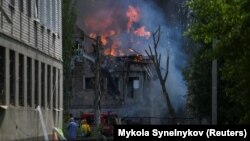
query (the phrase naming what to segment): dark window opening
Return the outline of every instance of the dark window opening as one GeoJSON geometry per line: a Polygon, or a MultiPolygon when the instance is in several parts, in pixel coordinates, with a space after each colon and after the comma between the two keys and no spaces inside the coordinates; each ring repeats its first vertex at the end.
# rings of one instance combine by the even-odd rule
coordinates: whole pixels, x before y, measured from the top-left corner
{"type": "Polygon", "coordinates": [[[34,96],[36,96],[34,98],[35,106],[38,106],[38,101],[39,103],[38,96],[39,92],[38,94],[39,90],[38,91],[39,87],[39,84],[38,79],[39,75],[38,71],[39,73],[38,67],[39,69],[39,63],[36,59],[35,64],[35,81],[34,79],[35,83],[35,92],[34,96]]]}
{"type": "Polygon", "coordinates": [[[9,68],[10,66],[9,70],[10,68],[10,104],[15,105],[16,86],[16,82],[15,78],[16,80],[15,69],[16,71],[15,63],[16,65],[15,60],[15,52],[11,50],[10,51],[10,57],[9,55],[10,59],[10,63],[9,68]]]}
{"type": "Polygon", "coordinates": [[[10,0],[10,4],[13,6],[15,6],[15,0],[10,0]]]}
{"type": "Polygon", "coordinates": [[[50,109],[51,105],[50,106],[51,102],[50,104],[51,100],[51,97],[50,99],[51,95],[51,67],[52,66],[48,65],[47,70],[47,104],[50,109]]]}
{"type": "Polygon", "coordinates": [[[24,106],[24,56],[21,54],[19,54],[19,104],[20,106],[24,106]]]}
{"type": "Polygon", "coordinates": [[[0,105],[4,105],[6,104],[5,89],[5,66],[6,68],[5,63],[5,48],[1,47],[0,48],[0,66],[3,66],[1,67],[0,68],[0,105]]]}
{"type": "Polygon", "coordinates": [[[94,89],[95,87],[95,78],[93,77],[86,77],[85,80],[85,89],[94,89]]]}
{"type": "Polygon", "coordinates": [[[35,0],[34,3],[34,11],[35,9],[34,14],[34,18],[37,19],[38,17],[39,11],[38,7],[39,9],[38,4],[38,0],[35,0]]]}
{"type": "Polygon", "coordinates": [[[23,12],[24,7],[23,4],[23,0],[19,0],[19,8],[20,12],[23,12]]]}
{"type": "Polygon", "coordinates": [[[27,105],[31,107],[32,105],[32,59],[28,57],[27,60],[27,105]]]}
{"type": "Polygon", "coordinates": [[[31,11],[32,9],[31,4],[31,0],[27,0],[27,16],[31,17],[31,11]]]}
{"type": "Polygon", "coordinates": [[[60,90],[60,69],[58,69],[58,108],[60,108],[60,100],[61,96],[60,93],[61,95],[60,90]]]}
{"type": "Polygon", "coordinates": [[[11,12],[14,12],[15,8],[15,0],[9,0],[9,8],[14,11],[11,12]]]}
{"type": "Polygon", "coordinates": [[[57,68],[53,67],[53,94],[52,92],[53,98],[53,107],[56,108],[56,69],[57,68]]]}
{"type": "Polygon", "coordinates": [[[41,63],[41,106],[44,107],[45,107],[45,64],[43,63],[41,63]]]}
{"type": "Polygon", "coordinates": [[[138,86],[137,82],[138,84],[139,78],[140,77],[130,77],[129,79],[128,88],[128,92],[127,96],[130,98],[134,98],[135,90],[136,90],[138,86]]]}

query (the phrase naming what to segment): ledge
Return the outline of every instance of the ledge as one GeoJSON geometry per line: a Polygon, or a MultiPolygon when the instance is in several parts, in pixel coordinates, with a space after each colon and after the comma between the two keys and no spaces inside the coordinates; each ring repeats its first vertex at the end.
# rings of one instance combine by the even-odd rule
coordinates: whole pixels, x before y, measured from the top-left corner
{"type": "Polygon", "coordinates": [[[62,111],[63,111],[63,109],[59,109],[55,108],[54,110],[59,112],[62,111]]]}
{"type": "Polygon", "coordinates": [[[8,109],[8,106],[6,105],[0,105],[0,108],[6,110],[8,109]]]}

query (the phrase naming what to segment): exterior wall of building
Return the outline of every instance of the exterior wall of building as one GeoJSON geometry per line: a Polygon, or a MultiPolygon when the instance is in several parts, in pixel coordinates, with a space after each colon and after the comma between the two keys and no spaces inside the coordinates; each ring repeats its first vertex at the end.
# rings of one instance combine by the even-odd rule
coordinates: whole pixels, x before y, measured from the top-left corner
{"type": "MultiPolygon", "coordinates": [[[[107,87],[108,83],[107,78],[105,78],[104,89],[102,98],[101,103],[101,108],[102,112],[108,112],[110,111],[118,113],[121,108],[122,108],[123,104],[127,104],[141,102],[144,97],[144,93],[146,88],[145,85],[147,82],[145,75],[146,75],[145,71],[141,68],[135,65],[130,65],[130,71],[128,74],[128,78],[138,78],[139,83],[138,88],[133,88],[133,82],[125,82],[125,72],[120,72],[116,71],[111,73],[112,77],[118,79],[115,82],[120,93],[120,94],[116,95],[115,90],[111,90],[109,94],[107,90],[109,88],[107,87]],[[131,89],[132,87],[133,91],[133,95],[131,95],[131,89]]],[[[72,71],[72,98],[68,100],[70,100],[70,104],[69,108],[74,117],[79,117],[82,112],[94,112],[94,101],[95,93],[94,89],[86,89],[86,78],[94,77],[94,74],[90,67],[89,63],[83,59],[80,61],[76,61],[75,67],[72,71]]]]}
{"type": "Polygon", "coordinates": [[[0,15],[0,51],[1,49],[0,60],[3,65],[0,73],[3,78],[0,85],[0,98],[5,100],[0,100],[0,140],[44,140],[44,134],[37,109],[37,105],[41,106],[43,116],[48,134],[51,135],[53,127],[62,127],[63,92],[62,87],[63,76],[62,53],[61,10],[61,0],[1,0],[0,3],[1,8],[0,15]]]}

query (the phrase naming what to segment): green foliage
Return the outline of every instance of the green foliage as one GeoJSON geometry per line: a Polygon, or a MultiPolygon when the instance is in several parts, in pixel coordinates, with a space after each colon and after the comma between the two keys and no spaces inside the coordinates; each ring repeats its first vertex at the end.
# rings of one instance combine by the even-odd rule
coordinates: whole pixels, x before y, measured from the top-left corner
{"type": "MultiPolygon", "coordinates": [[[[250,1],[248,0],[188,0],[187,4],[190,9],[192,19],[188,29],[185,34],[193,39],[194,41],[208,45],[213,44],[214,49],[209,51],[204,50],[201,54],[206,58],[211,60],[214,58],[216,58],[221,62],[219,68],[219,78],[223,83],[219,91],[221,95],[226,96],[225,106],[229,103],[234,105],[231,105],[233,111],[227,111],[231,114],[235,113],[239,113],[237,117],[231,117],[231,119],[235,119],[239,123],[249,123],[250,119],[250,70],[250,61],[249,63],[250,55],[250,1]]],[[[199,66],[201,64],[197,63],[195,64],[199,66]]]]}
{"type": "Polygon", "coordinates": [[[62,37],[63,47],[63,64],[64,86],[63,88],[65,99],[69,99],[68,95],[71,88],[69,84],[70,84],[70,64],[72,52],[72,47],[73,43],[72,41],[72,37],[74,30],[76,18],[75,3],[75,1],[67,0],[63,0],[62,5],[62,27],[63,33],[62,37]],[[67,94],[67,98],[66,96],[67,94]]]}
{"type": "Polygon", "coordinates": [[[207,48],[202,48],[202,49],[198,51],[193,60],[191,60],[189,67],[184,70],[184,75],[187,82],[188,92],[187,105],[188,103],[189,108],[195,116],[201,119],[203,118],[210,119],[211,113],[211,88],[209,87],[211,83],[211,76],[210,78],[211,70],[211,62],[206,60],[201,56],[202,54],[207,48]]]}

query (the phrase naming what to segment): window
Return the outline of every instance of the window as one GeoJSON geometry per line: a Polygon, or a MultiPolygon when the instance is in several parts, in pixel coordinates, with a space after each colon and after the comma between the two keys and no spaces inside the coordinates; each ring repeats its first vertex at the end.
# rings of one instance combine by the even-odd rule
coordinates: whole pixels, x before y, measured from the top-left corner
{"type": "Polygon", "coordinates": [[[6,104],[5,89],[5,48],[1,47],[0,48],[0,66],[3,66],[1,67],[0,68],[0,105],[4,105],[6,104]]]}
{"type": "Polygon", "coordinates": [[[31,107],[32,105],[32,60],[29,56],[27,59],[27,105],[31,107]]]}
{"type": "Polygon", "coordinates": [[[39,9],[38,0],[35,0],[34,3],[34,18],[37,19],[38,19],[39,9]]]}
{"type": "Polygon", "coordinates": [[[39,63],[36,59],[35,64],[35,81],[34,79],[35,83],[35,95],[34,93],[35,99],[34,97],[35,106],[38,106],[38,99],[39,89],[38,91],[39,87],[39,81],[38,80],[39,76],[39,72],[38,74],[39,70],[39,63]]]}
{"type": "Polygon", "coordinates": [[[15,4],[15,0],[10,0],[11,7],[12,5],[14,8],[15,4]]]}
{"type": "Polygon", "coordinates": [[[23,4],[23,0],[19,0],[19,11],[22,12],[23,12],[24,7],[23,4]]]}
{"type": "Polygon", "coordinates": [[[126,95],[130,98],[134,98],[135,90],[139,88],[139,77],[129,77],[128,90],[128,94],[126,95]]]}
{"type": "Polygon", "coordinates": [[[47,104],[49,108],[51,107],[50,103],[51,101],[51,97],[50,99],[51,95],[51,67],[49,64],[47,67],[47,104]]]}
{"type": "Polygon", "coordinates": [[[31,13],[32,9],[31,4],[31,0],[27,0],[27,4],[26,2],[27,6],[27,16],[31,17],[31,13]]]}
{"type": "Polygon", "coordinates": [[[15,0],[9,0],[9,7],[11,10],[15,10],[15,0]]]}
{"type": "Polygon", "coordinates": [[[19,54],[19,106],[24,106],[24,56],[21,54],[19,54]]]}
{"type": "Polygon", "coordinates": [[[41,106],[44,107],[45,107],[45,64],[43,63],[41,63],[41,106]]]}
{"type": "Polygon", "coordinates": [[[88,89],[94,89],[95,87],[95,78],[93,77],[85,77],[85,87],[83,88],[88,89]]]}
{"type": "Polygon", "coordinates": [[[10,51],[10,61],[9,59],[10,63],[9,67],[10,73],[10,104],[15,105],[15,96],[16,90],[15,92],[16,88],[16,80],[15,69],[16,71],[15,63],[16,65],[15,60],[15,52],[11,50],[10,51]]]}

